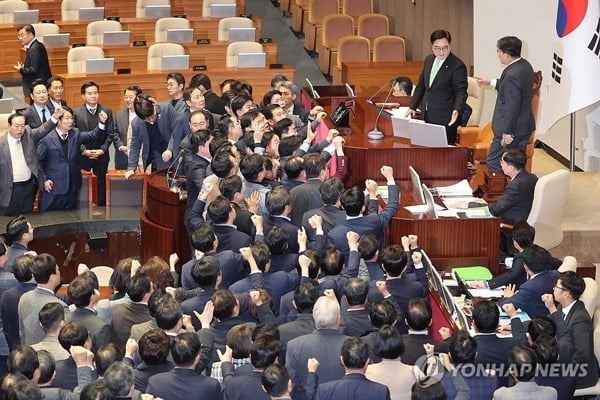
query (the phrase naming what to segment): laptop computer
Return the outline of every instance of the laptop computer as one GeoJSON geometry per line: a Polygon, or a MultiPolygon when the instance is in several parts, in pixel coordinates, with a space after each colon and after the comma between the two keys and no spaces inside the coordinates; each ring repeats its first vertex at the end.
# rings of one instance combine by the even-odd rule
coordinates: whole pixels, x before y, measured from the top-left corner
{"type": "Polygon", "coordinates": [[[168,17],[170,17],[171,7],[170,5],[146,5],[145,8],[145,18],[152,19],[158,19],[168,17]]]}
{"type": "Polygon", "coordinates": [[[86,59],[86,74],[100,74],[113,73],[114,69],[114,64],[115,58],[95,58],[91,59],[86,59]]]}
{"type": "Polygon", "coordinates": [[[190,57],[189,55],[165,55],[161,57],[161,70],[185,70],[189,69],[189,65],[190,57]]]}
{"type": "Polygon", "coordinates": [[[229,27],[229,42],[246,41],[256,41],[256,28],[252,27],[246,27],[242,28],[236,27],[229,27]]]}
{"type": "Polygon", "coordinates": [[[415,200],[419,205],[426,204],[425,198],[423,194],[422,185],[420,177],[415,169],[411,166],[408,167],[413,189],[415,196],[415,200]]]}
{"type": "Polygon", "coordinates": [[[411,144],[426,147],[448,147],[446,132],[445,126],[423,122],[416,122],[413,120],[409,120],[409,127],[411,144]]]}
{"type": "Polygon", "coordinates": [[[166,41],[170,43],[193,43],[194,29],[192,28],[188,28],[186,29],[168,29],[166,36],[166,41]]]}
{"type": "Polygon", "coordinates": [[[13,112],[14,108],[14,98],[3,98],[1,99],[0,100],[0,114],[9,114],[13,112]]]}
{"type": "Polygon", "coordinates": [[[393,134],[395,137],[410,138],[410,134],[409,125],[410,118],[393,114],[392,113],[391,118],[393,130],[393,134]]]}
{"type": "Polygon", "coordinates": [[[103,45],[128,45],[130,42],[130,30],[124,31],[105,31],[103,35],[103,45]]]}
{"type": "Polygon", "coordinates": [[[427,212],[433,214],[435,218],[438,218],[438,214],[435,206],[435,202],[433,198],[433,196],[431,192],[425,184],[422,184],[423,194],[425,199],[425,203],[427,206],[427,212]]]}
{"type": "Polygon", "coordinates": [[[39,22],[39,9],[31,9],[29,10],[17,10],[13,12],[13,24],[31,24],[39,22]]]}
{"type": "Polygon", "coordinates": [[[237,6],[234,2],[229,4],[211,4],[211,17],[232,17],[236,16],[237,6]]]}
{"type": "Polygon", "coordinates": [[[62,33],[58,34],[47,34],[43,36],[43,43],[46,48],[60,48],[69,47],[70,33],[62,33]]]}
{"type": "Polygon", "coordinates": [[[262,52],[263,53],[238,53],[238,68],[264,68],[266,64],[266,53],[262,52]]]}
{"type": "Polygon", "coordinates": [[[94,21],[104,20],[104,15],[105,7],[88,7],[86,8],[79,8],[79,20],[94,21]]]}

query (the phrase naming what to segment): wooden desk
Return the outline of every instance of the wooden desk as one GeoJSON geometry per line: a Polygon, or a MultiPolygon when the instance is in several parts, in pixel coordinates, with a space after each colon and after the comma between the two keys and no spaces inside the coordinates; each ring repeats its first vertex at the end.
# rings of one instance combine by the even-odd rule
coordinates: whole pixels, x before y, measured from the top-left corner
{"type": "Polygon", "coordinates": [[[408,61],[404,62],[347,62],[342,64],[342,82],[347,82],[355,86],[355,95],[369,97],[375,93],[387,82],[392,78],[400,76],[407,76],[413,81],[413,85],[417,83],[423,68],[423,61],[408,61]]]}
{"type": "MultiPolygon", "coordinates": [[[[116,111],[123,106],[122,102],[124,89],[131,85],[140,85],[143,90],[152,95],[159,101],[164,100],[167,96],[165,86],[167,71],[138,71],[131,74],[99,74],[95,75],[75,74],[61,74],[64,80],[65,98],[69,105],[75,106],[81,104],[80,87],[86,81],[92,80],[100,86],[100,102],[116,111]]],[[[224,80],[230,78],[236,78],[249,82],[253,87],[254,93],[260,94],[270,90],[270,80],[274,74],[284,74],[293,81],[296,72],[293,67],[285,67],[281,69],[255,68],[209,68],[205,71],[181,71],[188,81],[198,73],[205,73],[209,75],[215,87],[224,80]]]]}

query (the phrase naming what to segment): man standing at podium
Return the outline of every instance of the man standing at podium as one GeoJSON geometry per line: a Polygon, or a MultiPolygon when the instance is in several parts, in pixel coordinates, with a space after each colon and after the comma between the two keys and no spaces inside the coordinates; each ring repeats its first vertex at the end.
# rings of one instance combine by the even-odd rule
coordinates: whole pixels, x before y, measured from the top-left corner
{"type": "Polygon", "coordinates": [[[430,39],[433,53],[425,58],[423,70],[415,89],[408,113],[414,118],[417,107],[422,103],[423,118],[426,122],[445,126],[448,144],[455,144],[457,127],[462,122],[459,118],[465,106],[467,97],[467,72],[465,64],[451,52],[451,33],[445,30],[436,30],[431,34],[430,39]]]}

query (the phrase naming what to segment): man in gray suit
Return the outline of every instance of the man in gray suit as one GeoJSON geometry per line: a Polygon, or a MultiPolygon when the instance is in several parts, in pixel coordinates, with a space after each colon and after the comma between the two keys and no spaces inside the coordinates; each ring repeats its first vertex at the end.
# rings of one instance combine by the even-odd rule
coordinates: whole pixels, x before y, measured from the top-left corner
{"type": "Polygon", "coordinates": [[[57,108],[44,124],[37,128],[32,129],[26,125],[26,116],[19,114],[11,114],[8,118],[9,127],[7,134],[0,137],[0,170],[4,171],[0,176],[0,215],[16,215],[32,212],[34,198],[38,188],[41,183],[39,165],[36,150],[38,144],[55,126],[60,116],[63,112],[63,108],[57,108]]]}
{"type": "Polygon", "coordinates": [[[41,309],[38,316],[40,324],[46,335],[40,342],[32,344],[31,347],[37,351],[44,350],[49,352],[55,361],[66,360],[70,355],[59,342],[58,338],[60,330],[65,324],[65,311],[63,306],[60,303],[54,302],[44,305],[41,309]]]}
{"type": "Polygon", "coordinates": [[[19,324],[19,328],[21,339],[21,343],[29,345],[37,343],[43,339],[45,334],[39,323],[38,316],[39,312],[45,304],[56,302],[67,308],[66,304],[55,296],[55,288],[59,286],[61,281],[61,277],[60,270],[55,258],[51,254],[44,253],[35,257],[31,269],[37,284],[37,288],[22,295],[18,305],[19,324]]]}
{"type": "Polygon", "coordinates": [[[477,78],[478,83],[495,86],[498,93],[492,121],[492,127],[494,134],[486,162],[488,169],[492,171],[501,171],[500,161],[505,147],[514,147],[524,150],[531,134],[535,129],[535,122],[531,106],[531,102],[534,74],[531,64],[521,56],[522,41],[515,36],[507,36],[498,40],[497,45],[498,56],[502,64],[507,66],[498,80],[492,80],[488,78],[477,78]]]}
{"type": "Polygon", "coordinates": [[[134,108],[134,102],[137,96],[142,93],[142,89],[138,86],[133,85],[128,87],[124,90],[124,108],[118,110],[115,115],[113,122],[114,139],[113,144],[115,148],[115,169],[127,169],[128,157],[129,149],[131,144],[132,134],[131,122],[136,116],[134,108]]]}

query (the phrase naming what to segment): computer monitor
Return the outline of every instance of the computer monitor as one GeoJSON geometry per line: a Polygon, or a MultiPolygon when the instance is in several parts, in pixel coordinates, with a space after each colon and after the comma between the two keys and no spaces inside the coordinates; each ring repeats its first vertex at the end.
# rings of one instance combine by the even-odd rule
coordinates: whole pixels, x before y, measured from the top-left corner
{"type": "Polygon", "coordinates": [[[415,197],[415,201],[420,205],[426,204],[425,198],[423,194],[422,184],[419,176],[416,170],[411,166],[408,167],[412,183],[412,185],[415,197]]]}
{"type": "Polygon", "coordinates": [[[69,47],[70,33],[62,33],[58,34],[47,34],[43,36],[43,43],[46,48],[60,48],[69,47]]]}
{"type": "Polygon", "coordinates": [[[167,42],[172,43],[193,43],[194,29],[190,28],[184,29],[167,29],[167,34],[166,38],[167,42]]]}
{"type": "Polygon", "coordinates": [[[105,8],[103,7],[84,7],[79,9],[79,20],[92,21],[96,21],[103,20],[104,16],[105,8]]]}
{"type": "Polygon", "coordinates": [[[189,63],[190,55],[165,55],[161,57],[161,70],[185,70],[189,69],[189,63]]]}
{"type": "Polygon", "coordinates": [[[447,139],[445,126],[423,122],[417,122],[413,120],[409,120],[409,127],[411,144],[426,147],[448,147],[448,143],[447,139]]]}
{"type": "Polygon", "coordinates": [[[237,6],[234,2],[229,4],[211,4],[211,17],[215,18],[216,17],[235,17],[237,10],[237,6]]]}
{"type": "Polygon", "coordinates": [[[263,53],[238,53],[238,68],[264,68],[266,64],[266,53],[262,52],[263,53]]]}
{"type": "Polygon", "coordinates": [[[152,19],[158,19],[168,17],[170,17],[171,7],[170,5],[146,5],[145,8],[145,18],[152,19]]]}
{"type": "Polygon", "coordinates": [[[13,24],[31,24],[39,22],[39,9],[31,9],[29,10],[17,10],[13,12],[13,24]]]}
{"type": "Polygon", "coordinates": [[[3,98],[1,99],[0,100],[0,114],[9,114],[13,112],[14,108],[14,98],[3,98]]]}
{"type": "Polygon", "coordinates": [[[103,45],[128,45],[130,42],[130,30],[124,31],[105,31],[103,35],[103,45]]]}
{"type": "Polygon", "coordinates": [[[433,196],[431,192],[425,184],[422,184],[423,194],[425,199],[425,203],[427,206],[427,212],[433,214],[435,218],[438,218],[438,214],[435,206],[435,202],[433,198],[433,196]]]}
{"type": "Polygon", "coordinates": [[[256,41],[256,28],[252,27],[229,27],[229,42],[248,41],[256,41]]]}
{"type": "Polygon", "coordinates": [[[394,137],[410,138],[410,131],[409,124],[410,118],[393,114],[392,113],[391,117],[393,132],[394,137]]]}
{"type": "Polygon", "coordinates": [[[114,70],[114,64],[115,58],[95,58],[91,59],[86,59],[86,74],[101,74],[112,73],[114,70]]]}

